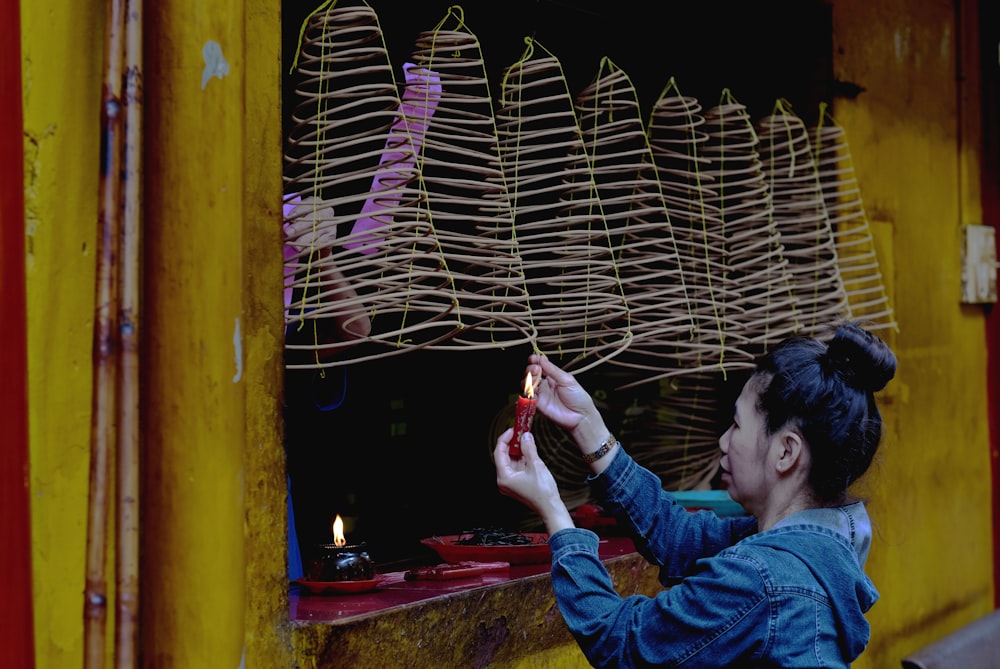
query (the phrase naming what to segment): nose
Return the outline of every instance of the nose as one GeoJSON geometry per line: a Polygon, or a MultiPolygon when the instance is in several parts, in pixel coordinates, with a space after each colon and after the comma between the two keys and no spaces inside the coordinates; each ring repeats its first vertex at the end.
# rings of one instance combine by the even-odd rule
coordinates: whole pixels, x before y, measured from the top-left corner
{"type": "Polygon", "coordinates": [[[718,442],[721,451],[724,455],[728,452],[729,444],[729,437],[732,427],[729,427],[720,437],[718,442]]]}

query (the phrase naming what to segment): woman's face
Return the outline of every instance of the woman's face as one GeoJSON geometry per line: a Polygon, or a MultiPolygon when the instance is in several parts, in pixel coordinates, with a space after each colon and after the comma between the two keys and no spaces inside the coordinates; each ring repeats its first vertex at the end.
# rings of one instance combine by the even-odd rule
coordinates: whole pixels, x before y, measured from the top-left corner
{"type": "Polygon", "coordinates": [[[752,377],[744,386],[735,404],[732,424],[720,438],[722,481],[733,500],[739,503],[752,514],[760,505],[758,501],[765,499],[772,483],[767,465],[768,438],[765,432],[764,417],[757,408],[759,377],[752,377]]]}

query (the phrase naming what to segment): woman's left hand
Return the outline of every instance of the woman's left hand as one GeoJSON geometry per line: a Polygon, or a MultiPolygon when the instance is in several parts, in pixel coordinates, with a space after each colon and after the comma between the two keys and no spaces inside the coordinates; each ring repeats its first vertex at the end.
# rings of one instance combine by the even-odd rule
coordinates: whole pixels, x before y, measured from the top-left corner
{"type": "Polygon", "coordinates": [[[520,443],[522,454],[520,458],[512,459],[509,453],[510,440],[513,435],[513,429],[508,429],[498,439],[494,452],[494,462],[497,472],[497,484],[501,493],[519,501],[539,515],[545,524],[549,535],[566,527],[573,527],[573,522],[568,510],[560,497],[558,486],[550,471],[539,456],[533,436],[530,432],[521,435],[520,443]]]}

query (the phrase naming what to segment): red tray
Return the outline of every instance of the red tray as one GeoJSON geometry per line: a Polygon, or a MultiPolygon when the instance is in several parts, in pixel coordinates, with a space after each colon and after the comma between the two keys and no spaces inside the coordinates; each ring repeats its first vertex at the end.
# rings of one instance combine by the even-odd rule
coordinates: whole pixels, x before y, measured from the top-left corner
{"type": "Polygon", "coordinates": [[[539,564],[551,561],[551,550],[548,544],[548,535],[543,533],[526,533],[525,536],[531,539],[531,543],[516,545],[466,545],[455,543],[470,535],[445,535],[422,539],[421,543],[435,551],[444,562],[453,563],[468,561],[493,562],[507,562],[511,564],[539,564]]]}
{"type": "Polygon", "coordinates": [[[367,592],[376,590],[381,580],[380,578],[376,578],[368,580],[356,580],[325,582],[317,581],[313,581],[303,578],[294,581],[310,593],[322,595],[327,594],[349,594],[367,592]]]}

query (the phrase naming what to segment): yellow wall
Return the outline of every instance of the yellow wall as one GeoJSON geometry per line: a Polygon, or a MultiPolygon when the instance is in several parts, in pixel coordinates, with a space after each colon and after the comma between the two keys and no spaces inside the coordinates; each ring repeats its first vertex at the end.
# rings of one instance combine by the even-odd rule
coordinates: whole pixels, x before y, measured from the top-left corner
{"type": "Polygon", "coordinates": [[[97,211],[101,49],[103,19],[99,3],[21,2],[25,142],[26,270],[28,309],[30,479],[32,514],[36,662],[39,667],[79,667],[82,661],[82,626],[90,412],[91,351],[97,211]]]}
{"type": "Polygon", "coordinates": [[[152,558],[143,562],[142,647],[150,667],[237,667],[243,654],[245,566],[243,545],[245,376],[243,293],[244,103],[243,0],[206,3],[188,0],[150,3],[147,19],[148,53],[145,82],[146,134],[146,239],[144,327],[144,389],[143,554],[152,558]]]}
{"type": "MultiPolygon", "coordinates": [[[[223,3],[181,2],[146,3],[146,156],[144,298],[139,337],[143,342],[142,610],[144,667],[238,666],[249,655],[258,666],[288,666],[283,462],[280,444],[281,317],[280,204],[280,6],[275,2],[233,0],[223,3]],[[207,70],[203,49],[210,40],[219,44],[228,68],[207,70]]],[[[76,667],[83,662],[83,602],[90,430],[91,346],[94,306],[100,104],[104,19],[103,3],[22,2],[22,28],[25,118],[31,490],[37,667],[76,667]]],[[[109,587],[109,624],[113,616],[113,587],[109,587]]]]}
{"type": "MultiPolygon", "coordinates": [[[[966,152],[977,153],[978,128],[964,120],[956,80],[960,42],[953,2],[834,2],[835,76],[867,89],[853,102],[837,102],[834,112],[847,131],[868,213],[891,260],[891,293],[900,329],[894,342],[899,359],[898,377],[889,385],[886,416],[889,428],[880,463],[869,478],[873,517],[879,526],[868,568],[883,597],[870,614],[873,641],[858,667],[887,667],[912,650],[993,609],[991,493],[986,391],[986,356],[982,307],[960,305],[962,224],[981,223],[976,172],[964,173],[970,158],[958,148],[961,129],[966,152]]],[[[976,72],[966,67],[965,86],[975,86],[976,72]]]]}
{"type": "MultiPolygon", "coordinates": [[[[150,306],[145,332],[151,342],[145,441],[147,450],[143,570],[162,579],[144,586],[147,666],[236,666],[291,667],[284,580],[284,486],[277,424],[280,419],[280,274],[276,220],[280,191],[277,0],[173,1],[151,4],[158,80],[146,77],[148,93],[160,106],[149,134],[153,156],[149,217],[158,227],[148,240],[158,255],[148,261],[150,306]],[[231,67],[228,75],[201,86],[203,44],[218,40],[231,67]]],[[[973,155],[975,128],[959,102],[956,80],[958,29],[952,2],[835,0],[835,76],[866,87],[855,101],[836,101],[833,116],[846,129],[900,328],[892,337],[901,369],[883,397],[888,430],[880,461],[861,492],[870,495],[878,532],[869,569],[883,596],[871,613],[873,641],[859,668],[897,666],[900,656],[992,608],[992,568],[984,329],[981,308],[959,305],[961,225],[979,222],[973,155]],[[968,145],[959,150],[960,128],[968,145]]],[[[40,669],[80,666],[90,407],[90,361],[97,209],[99,105],[103,7],[98,3],[21,2],[24,88],[31,486],[37,665],[40,669]]],[[[546,655],[545,666],[568,666],[578,655],[569,650],[546,655]]]]}

